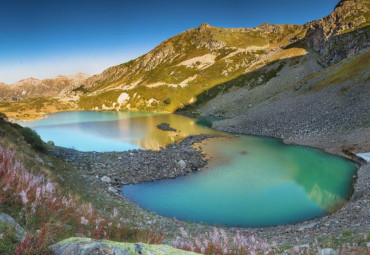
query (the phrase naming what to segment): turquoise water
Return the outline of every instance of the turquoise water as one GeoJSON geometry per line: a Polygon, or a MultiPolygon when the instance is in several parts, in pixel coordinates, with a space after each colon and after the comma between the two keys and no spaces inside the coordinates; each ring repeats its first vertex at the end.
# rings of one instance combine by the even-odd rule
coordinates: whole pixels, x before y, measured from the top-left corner
{"type": "Polygon", "coordinates": [[[172,114],[163,114],[132,112],[120,112],[112,111],[102,112],[78,111],[76,112],[62,112],[54,114],[50,114],[47,118],[31,121],[19,122],[22,126],[26,126],[36,130],[44,141],[53,141],[56,145],[70,148],[74,148],[81,151],[96,151],[100,152],[109,151],[122,151],[141,148],[148,149],[157,149],[192,134],[210,133],[214,134],[221,133],[211,129],[205,125],[201,125],[197,123],[202,121],[172,114]],[[164,132],[155,127],[162,122],[170,123],[172,127],[178,129],[178,132],[164,132]]]}
{"type": "Polygon", "coordinates": [[[219,225],[259,227],[293,223],[323,216],[336,210],[345,203],[352,191],[352,177],[357,169],[355,164],[343,158],[327,154],[319,150],[305,147],[284,145],[279,140],[252,136],[235,136],[210,129],[208,122],[171,114],[158,114],[119,112],[65,112],[51,115],[46,119],[23,123],[35,129],[44,140],[52,140],[58,145],[85,150],[105,151],[138,148],[156,149],[190,134],[211,133],[218,137],[207,141],[200,145],[210,158],[208,166],[200,172],[193,173],[187,176],[153,182],[123,186],[122,191],[125,196],[142,207],[168,217],[175,217],[184,221],[201,222],[219,225]],[[178,132],[167,132],[159,130],[154,126],[165,121],[178,130],[178,132]]]}

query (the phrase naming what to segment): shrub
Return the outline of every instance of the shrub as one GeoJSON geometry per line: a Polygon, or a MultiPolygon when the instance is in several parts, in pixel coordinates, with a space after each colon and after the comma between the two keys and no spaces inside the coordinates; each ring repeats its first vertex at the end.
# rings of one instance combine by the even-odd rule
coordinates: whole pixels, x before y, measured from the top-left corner
{"type": "Polygon", "coordinates": [[[75,92],[80,92],[85,93],[83,94],[90,92],[83,86],[85,85],[82,85],[78,87],[73,89],[72,91],[75,92]]]}
{"type": "Polygon", "coordinates": [[[41,152],[45,152],[46,151],[46,147],[45,143],[41,140],[40,136],[33,130],[27,127],[26,128],[22,128],[20,131],[21,135],[24,137],[25,141],[29,143],[34,149],[41,152]]]}
{"type": "Polygon", "coordinates": [[[166,98],[164,101],[164,103],[168,105],[171,104],[171,99],[170,98],[166,98]]]}
{"type": "MultiPolygon", "coordinates": [[[[49,254],[48,247],[57,242],[72,236],[83,236],[98,239],[108,239],[116,241],[123,241],[155,243],[161,243],[162,237],[149,230],[141,230],[129,228],[117,209],[114,209],[112,214],[103,214],[98,211],[90,204],[78,202],[68,193],[63,194],[57,185],[42,175],[36,175],[26,170],[21,163],[15,156],[15,152],[0,146],[0,211],[11,215],[25,228],[28,233],[26,240],[18,245],[15,252],[17,254],[49,254]]],[[[0,235],[4,235],[0,239],[0,251],[5,250],[12,246],[12,236],[7,232],[2,232],[0,235]],[[3,242],[7,239],[7,243],[3,242]]]]}
{"type": "Polygon", "coordinates": [[[6,114],[5,114],[1,112],[0,113],[0,121],[7,121],[7,117],[6,114]]]}

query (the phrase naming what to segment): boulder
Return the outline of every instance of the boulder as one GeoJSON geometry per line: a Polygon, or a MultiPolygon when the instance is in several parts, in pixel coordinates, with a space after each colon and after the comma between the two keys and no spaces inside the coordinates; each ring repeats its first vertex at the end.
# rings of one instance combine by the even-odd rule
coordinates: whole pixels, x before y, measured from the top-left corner
{"type": "Polygon", "coordinates": [[[0,227],[2,228],[6,227],[13,230],[15,236],[19,242],[23,242],[26,238],[27,237],[27,233],[11,216],[7,214],[1,213],[0,216],[0,227]]]}
{"type": "Polygon", "coordinates": [[[178,164],[180,168],[185,168],[186,166],[186,162],[185,161],[181,159],[182,160],[180,160],[176,163],[178,164]]]}
{"type": "Polygon", "coordinates": [[[49,141],[48,140],[47,145],[51,147],[55,146],[55,145],[53,141],[49,141]]]}
{"type": "Polygon", "coordinates": [[[43,166],[44,164],[44,160],[41,158],[37,157],[36,160],[38,162],[42,164],[43,166]]]}
{"type": "Polygon", "coordinates": [[[111,182],[111,180],[108,176],[104,176],[100,179],[102,182],[109,183],[111,182]]]}
{"type": "Polygon", "coordinates": [[[158,124],[156,127],[161,130],[166,131],[170,131],[177,132],[177,130],[171,127],[170,126],[168,123],[160,123],[162,124],[158,124]]]}
{"type": "Polygon", "coordinates": [[[331,248],[324,248],[326,249],[321,249],[318,253],[318,255],[337,255],[337,251],[331,248]]]}
{"type": "Polygon", "coordinates": [[[49,247],[54,255],[90,255],[94,254],[105,255],[129,255],[133,254],[150,255],[174,254],[179,255],[196,254],[198,253],[189,252],[177,249],[170,246],[164,245],[153,245],[141,243],[124,243],[114,242],[106,240],[95,240],[88,238],[70,238],[60,242],[49,247]]]}

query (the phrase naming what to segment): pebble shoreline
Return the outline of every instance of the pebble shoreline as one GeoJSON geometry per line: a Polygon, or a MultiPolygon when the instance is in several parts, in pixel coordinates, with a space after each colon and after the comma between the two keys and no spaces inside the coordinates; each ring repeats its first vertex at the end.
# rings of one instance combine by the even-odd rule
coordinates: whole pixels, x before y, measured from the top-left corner
{"type": "MultiPolygon", "coordinates": [[[[136,222],[139,228],[151,228],[158,229],[164,233],[177,234],[180,227],[186,229],[190,234],[195,235],[210,231],[214,226],[201,223],[191,223],[172,218],[163,217],[151,212],[144,210],[124,197],[118,189],[122,185],[169,178],[174,178],[200,169],[208,163],[204,154],[191,146],[194,144],[213,137],[208,135],[188,136],[183,141],[169,145],[158,151],[137,150],[125,152],[106,152],[102,153],[92,152],[82,152],[70,149],[55,147],[54,153],[64,160],[68,161],[81,171],[85,184],[92,187],[105,196],[118,198],[125,204],[132,206],[136,210],[132,220],[136,222]],[[150,169],[150,164],[154,166],[156,170],[150,169]],[[138,215],[142,220],[138,223],[138,215]],[[164,168],[158,171],[163,164],[164,168]],[[85,162],[90,162],[89,167],[85,162]]],[[[282,245],[294,245],[314,242],[318,238],[331,238],[341,236],[344,231],[352,231],[355,238],[359,239],[368,234],[370,223],[370,165],[363,162],[357,173],[357,179],[354,185],[354,192],[350,200],[341,208],[332,214],[301,223],[260,228],[251,228],[221,227],[228,233],[232,234],[238,231],[242,234],[247,235],[253,234],[260,238],[268,240],[273,240],[282,245]]],[[[300,139],[282,140],[287,143],[314,146],[328,151],[328,147],[336,147],[322,140],[321,144],[315,144],[311,141],[300,139]]],[[[343,156],[343,150],[336,149],[329,152],[343,156]]],[[[165,239],[167,243],[171,243],[171,235],[165,239]]]]}
{"type": "Polygon", "coordinates": [[[63,160],[70,163],[84,171],[85,175],[89,175],[99,179],[107,185],[109,190],[114,193],[119,193],[118,189],[124,185],[141,183],[142,182],[154,181],[167,178],[173,178],[185,175],[194,171],[198,171],[207,164],[207,160],[206,155],[192,146],[194,144],[213,137],[212,135],[192,135],[187,137],[179,142],[167,145],[166,147],[159,150],[145,150],[139,149],[120,152],[84,152],[56,146],[53,150],[54,154],[63,160]]]}

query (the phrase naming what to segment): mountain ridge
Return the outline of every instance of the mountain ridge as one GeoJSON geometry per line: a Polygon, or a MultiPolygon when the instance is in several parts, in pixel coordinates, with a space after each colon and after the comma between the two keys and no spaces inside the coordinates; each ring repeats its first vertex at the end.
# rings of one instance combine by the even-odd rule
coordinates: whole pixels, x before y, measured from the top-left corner
{"type": "Polygon", "coordinates": [[[91,76],[80,72],[73,75],[58,75],[54,78],[39,79],[32,77],[20,80],[14,83],[10,84],[0,83],[1,87],[0,91],[0,95],[3,99],[6,98],[12,98],[13,100],[17,100],[25,98],[34,97],[49,96],[47,97],[59,96],[64,93],[65,94],[69,93],[70,90],[72,90],[81,85],[81,83],[91,76]]]}
{"type": "MultiPolygon", "coordinates": [[[[265,23],[252,28],[220,28],[204,23],[197,27],[189,29],[163,41],[149,52],[128,62],[111,67],[76,84],[52,95],[59,100],[71,102],[70,109],[95,110],[129,110],[167,112],[186,111],[189,107],[194,109],[220,95],[232,90],[247,89],[251,91],[257,87],[267,85],[269,81],[282,82],[281,71],[290,68],[294,76],[293,67],[298,66],[305,71],[296,75],[300,79],[333,65],[369,47],[369,2],[365,0],[339,1],[331,14],[323,18],[300,25],[292,25],[286,24],[276,25],[265,23]]],[[[40,93],[36,96],[51,96],[40,93]]]]}

